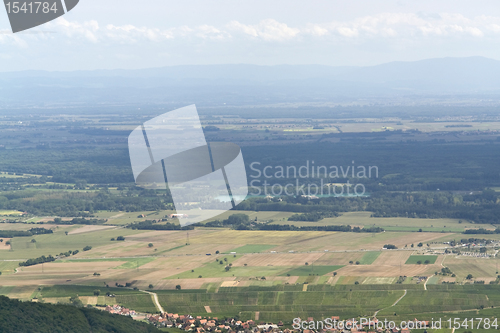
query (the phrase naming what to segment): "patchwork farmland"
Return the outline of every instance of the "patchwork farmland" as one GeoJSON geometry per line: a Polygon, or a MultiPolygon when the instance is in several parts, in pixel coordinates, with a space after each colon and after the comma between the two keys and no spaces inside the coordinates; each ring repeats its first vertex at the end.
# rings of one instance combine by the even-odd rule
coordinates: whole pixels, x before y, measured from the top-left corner
{"type": "MultiPolygon", "coordinates": [[[[335,314],[343,317],[373,314],[377,311],[389,317],[396,311],[403,317],[411,315],[411,304],[420,304],[419,294],[425,291],[423,277],[428,277],[427,288],[450,299],[449,303],[437,302],[442,309],[465,311],[481,306],[496,306],[500,298],[490,297],[488,302],[480,296],[462,302],[461,298],[468,290],[464,283],[476,288],[473,281],[497,281],[497,258],[465,258],[452,253],[444,253],[450,240],[460,239],[461,235],[456,233],[389,231],[378,233],[355,233],[308,231],[241,231],[217,228],[198,227],[189,231],[144,231],[125,228],[119,225],[87,226],[43,224],[54,233],[25,238],[16,236],[1,252],[0,271],[0,294],[25,300],[34,299],[48,303],[69,302],[70,297],[77,296],[86,304],[119,304],[137,311],[151,313],[159,311],[147,291],[157,294],[162,307],[172,312],[206,315],[208,306],[213,316],[235,316],[253,319],[259,311],[259,320],[269,321],[290,320],[298,315],[318,317],[335,314]],[[18,263],[30,258],[34,249],[41,255],[78,250],[76,254],[39,265],[20,267],[18,263]],[[409,292],[393,310],[391,305],[402,296],[403,289],[409,292]],[[393,244],[397,249],[391,250],[382,249],[387,244],[393,244]],[[445,267],[454,274],[437,274],[445,267]],[[473,274],[473,280],[466,279],[469,274],[473,274]],[[421,247],[413,246],[420,243],[427,244],[421,247]]],[[[6,230],[28,230],[27,224],[6,225],[6,230]]],[[[496,292],[496,286],[484,286],[476,293],[496,292]]],[[[425,317],[425,305],[417,310],[425,317]]],[[[487,235],[491,239],[500,239],[495,235],[487,235]]]]}

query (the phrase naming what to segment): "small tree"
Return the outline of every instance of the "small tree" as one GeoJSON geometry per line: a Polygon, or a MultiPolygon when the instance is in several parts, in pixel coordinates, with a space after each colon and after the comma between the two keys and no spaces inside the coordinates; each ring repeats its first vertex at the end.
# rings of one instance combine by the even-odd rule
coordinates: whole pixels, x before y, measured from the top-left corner
{"type": "Polygon", "coordinates": [[[336,276],[338,273],[337,272],[333,272],[333,276],[336,276]]]}
{"type": "Polygon", "coordinates": [[[429,260],[425,260],[424,263],[424,264],[428,265],[426,264],[430,264],[430,261],[429,260]]]}
{"type": "Polygon", "coordinates": [[[92,246],[85,246],[83,249],[83,251],[88,251],[92,249],[92,246]]]}
{"type": "Polygon", "coordinates": [[[153,289],[154,288],[153,284],[149,284],[148,288],[149,286],[149,289],[153,289]]]}
{"type": "Polygon", "coordinates": [[[115,239],[118,241],[124,241],[125,239],[125,237],[121,236],[119,236],[115,239]]]}
{"type": "Polygon", "coordinates": [[[93,294],[94,292],[94,296],[99,296],[100,294],[100,290],[96,289],[97,290],[94,290],[93,294]]]}
{"type": "Polygon", "coordinates": [[[149,243],[148,246],[150,248],[151,248],[155,245],[153,243],[149,243]]]}
{"type": "Polygon", "coordinates": [[[31,239],[31,243],[36,243],[36,240],[35,239],[31,239]]]}
{"type": "Polygon", "coordinates": [[[308,266],[309,265],[308,262],[305,262],[305,266],[308,266]]]}
{"type": "Polygon", "coordinates": [[[466,278],[468,280],[472,280],[473,279],[473,275],[472,274],[468,274],[466,278]]]}
{"type": "Polygon", "coordinates": [[[72,296],[70,299],[70,303],[74,306],[79,307],[83,307],[83,303],[82,302],[78,297],[79,296],[72,296]]]}
{"type": "Polygon", "coordinates": [[[219,254],[220,253],[217,249],[215,252],[215,254],[219,254]]]}
{"type": "Polygon", "coordinates": [[[176,285],[175,289],[176,287],[176,290],[181,290],[181,285],[176,285]]]}
{"type": "Polygon", "coordinates": [[[356,265],[360,265],[360,261],[356,261],[356,265]]]}

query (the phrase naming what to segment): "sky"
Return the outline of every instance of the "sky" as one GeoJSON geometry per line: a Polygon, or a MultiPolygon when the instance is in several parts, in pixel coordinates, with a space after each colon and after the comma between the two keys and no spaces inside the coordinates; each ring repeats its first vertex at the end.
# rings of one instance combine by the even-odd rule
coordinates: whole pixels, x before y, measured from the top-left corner
{"type": "Polygon", "coordinates": [[[51,22],[24,32],[12,34],[5,9],[0,11],[0,71],[39,70],[58,71],[108,69],[135,69],[177,65],[242,64],[272,65],[283,64],[318,64],[336,66],[368,66],[394,61],[412,61],[431,58],[481,56],[500,60],[500,6],[497,0],[432,0],[306,0],[176,0],[80,0],[79,4],[67,14],[51,22]]]}

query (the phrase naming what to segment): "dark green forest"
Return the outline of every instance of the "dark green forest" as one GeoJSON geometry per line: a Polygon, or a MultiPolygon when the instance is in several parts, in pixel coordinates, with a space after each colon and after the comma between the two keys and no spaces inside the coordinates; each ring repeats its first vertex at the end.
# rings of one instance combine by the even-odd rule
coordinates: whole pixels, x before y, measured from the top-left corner
{"type": "Polygon", "coordinates": [[[111,314],[98,310],[87,308],[80,308],[68,305],[57,305],[19,301],[10,299],[4,296],[0,296],[0,332],[7,333],[103,333],[107,332],[120,333],[138,333],[142,332],[146,333],[161,332],[153,326],[146,323],[138,322],[129,317],[111,314]]]}
{"type": "MultiPolygon", "coordinates": [[[[500,187],[500,140],[481,140],[450,143],[443,140],[417,141],[413,132],[401,134],[390,131],[371,133],[340,133],[320,136],[313,142],[278,145],[242,146],[249,183],[256,180],[262,197],[246,200],[237,206],[237,210],[297,212],[291,220],[314,221],[351,211],[372,211],[373,217],[454,218],[480,223],[500,224],[500,194],[490,188],[500,187]],[[317,167],[348,167],[352,165],[377,168],[378,172],[367,178],[352,177],[351,173],[341,174],[337,178],[326,172],[298,180],[302,186],[336,183],[362,184],[367,192],[365,197],[321,197],[314,200],[297,196],[285,196],[273,199],[266,199],[262,181],[283,186],[295,182],[296,178],[280,177],[273,172],[267,178],[250,166],[256,162],[260,171],[267,166],[275,170],[277,166],[298,168],[312,162],[317,167]],[[389,140],[397,134],[404,138],[397,142],[389,140]],[[331,138],[340,139],[338,143],[326,142],[331,138]]],[[[0,149],[0,170],[8,171],[11,177],[0,178],[0,209],[21,211],[36,215],[88,218],[88,220],[74,220],[74,223],[102,223],[93,219],[95,210],[136,212],[174,209],[169,190],[148,190],[137,187],[134,183],[127,150],[122,143],[126,142],[127,131],[105,131],[95,128],[72,127],[63,135],[71,134],[97,138],[105,137],[113,142],[94,143],[87,147],[82,144],[73,144],[55,148],[50,146],[0,149]],[[42,175],[36,177],[24,174],[42,175]]],[[[57,132],[61,129],[54,123],[57,132]]]]}

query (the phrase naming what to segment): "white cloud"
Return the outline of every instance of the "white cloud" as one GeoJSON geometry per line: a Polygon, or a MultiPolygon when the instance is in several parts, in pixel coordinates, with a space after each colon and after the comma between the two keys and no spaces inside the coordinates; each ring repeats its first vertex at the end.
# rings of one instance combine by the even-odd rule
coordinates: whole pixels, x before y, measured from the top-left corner
{"type": "Polygon", "coordinates": [[[249,36],[267,41],[283,41],[292,39],[300,34],[300,29],[289,27],[287,24],[278,22],[278,21],[272,19],[268,19],[262,21],[255,25],[246,25],[239,22],[235,21],[230,22],[227,26],[230,30],[240,31],[249,36]]]}
{"type": "Polygon", "coordinates": [[[316,38],[347,43],[353,39],[358,44],[364,40],[372,41],[377,38],[398,40],[402,39],[457,38],[500,39],[500,17],[496,17],[484,15],[470,18],[461,14],[451,13],[429,13],[382,13],[375,15],[358,17],[350,20],[328,22],[324,23],[312,22],[303,26],[293,27],[284,22],[271,19],[263,20],[255,24],[245,24],[238,21],[233,21],[221,26],[216,26],[205,24],[197,26],[179,26],[166,29],[161,29],[153,27],[129,25],[100,24],[94,20],[86,21],[82,23],[61,18],[47,24],[44,29],[57,32],[57,34],[0,34],[0,44],[10,44],[25,48],[34,41],[51,39],[61,41],[61,35],[69,38],[94,43],[113,44],[134,44],[148,42],[164,42],[178,40],[193,42],[200,41],[222,41],[229,40],[233,42],[249,39],[258,42],[288,42],[293,41],[300,43],[308,38],[316,38]]]}

